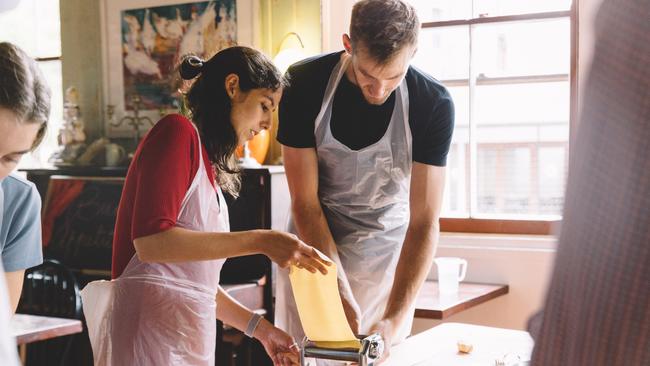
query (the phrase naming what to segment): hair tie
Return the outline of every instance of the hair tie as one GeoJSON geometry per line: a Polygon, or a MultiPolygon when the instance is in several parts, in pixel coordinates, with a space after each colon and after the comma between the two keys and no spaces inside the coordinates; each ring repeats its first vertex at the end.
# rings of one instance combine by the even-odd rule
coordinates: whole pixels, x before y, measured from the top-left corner
{"type": "Polygon", "coordinates": [[[180,72],[182,78],[186,80],[190,80],[194,78],[201,73],[205,62],[196,56],[187,56],[181,65],[180,72]]]}
{"type": "Polygon", "coordinates": [[[202,69],[203,65],[204,64],[202,60],[196,56],[192,56],[188,58],[188,62],[192,67],[196,67],[197,68],[202,69]]]}

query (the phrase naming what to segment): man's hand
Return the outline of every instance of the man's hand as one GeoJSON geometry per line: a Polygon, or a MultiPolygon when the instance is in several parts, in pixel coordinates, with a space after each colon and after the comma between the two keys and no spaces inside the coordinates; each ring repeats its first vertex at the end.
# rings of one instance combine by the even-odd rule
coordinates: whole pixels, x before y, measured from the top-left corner
{"type": "Polygon", "coordinates": [[[360,307],[356,301],[353,295],[350,285],[340,279],[338,281],[339,291],[344,311],[349,325],[352,331],[355,335],[359,334],[360,323],[361,313],[360,307]]]}
{"type": "Polygon", "coordinates": [[[397,330],[396,325],[392,320],[388,319],[383,319],[377,323],[371,328],[370,333],[371,334],[379,333],[383,339],[384,343],[384,350],[381,357],[377,362],[377,364],[381,364],[383,362],[389,357],[392,340],[397,330]]]}

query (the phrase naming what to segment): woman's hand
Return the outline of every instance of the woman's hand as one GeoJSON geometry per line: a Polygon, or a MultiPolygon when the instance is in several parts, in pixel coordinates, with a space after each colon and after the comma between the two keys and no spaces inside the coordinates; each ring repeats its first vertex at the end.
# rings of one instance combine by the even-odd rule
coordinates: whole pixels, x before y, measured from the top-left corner
{"type": "Polygon", "coordinates": [[[265,234],[262,239],[265,243],[261,248],[262,253],[266,254],[272,261],[277,263],[281,268],[285,268],[291,265],[296,265],[297,267],[306,269],[313,273],[319,271],[324,274],[328,273],[326,267],[332,264],[320,256],[314,248],[304,243],[295,235],[278,231],[270,230],[264,232],[265,234]]]}
{"type": "Polygon", "coordinates": [[[280,329],[274,326],[269,322],[263,318],[253,335],[253,336],[260,341],[270,358],[272,359],[274,366],[300,366],[300,357],[299,346],[292,337],[280,329]]]}

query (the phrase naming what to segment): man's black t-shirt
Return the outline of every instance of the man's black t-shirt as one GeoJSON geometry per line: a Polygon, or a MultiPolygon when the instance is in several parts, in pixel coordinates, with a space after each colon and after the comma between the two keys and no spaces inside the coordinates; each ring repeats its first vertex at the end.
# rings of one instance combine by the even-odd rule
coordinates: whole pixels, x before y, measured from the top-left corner
{"type": "MultiPolygon", "coordinates": [[[[412,149],[413,161],[430,165],[445,166],[454,127],[454,106],[450,95],[443,85],[430,76],[411,66],[405,75],[409,96],[409,123],[411,130],[413,144],[412,149]]],[[[319,112],[330,75],[340,58],[342,51],[304,60],[291,66],[288,70],[290,85],[284,92],[279,109],[279,118],[278,141],[284,145],[298,148],[315,147],[314,127],[316,118],[319,112]]],[[[377,142],[386,132],[395,104],[395,92],[392,93],[384,104],[377,106],[366,102],[360,89],[343,76],[334,96],[331,121],[331,130],[334,137],[351,149],[358,150],[377,142]]]]}

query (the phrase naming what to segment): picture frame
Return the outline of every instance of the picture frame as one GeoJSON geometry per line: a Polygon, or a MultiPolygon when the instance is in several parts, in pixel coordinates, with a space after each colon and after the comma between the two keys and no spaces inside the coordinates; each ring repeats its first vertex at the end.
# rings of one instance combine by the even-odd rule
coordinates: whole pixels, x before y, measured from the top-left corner
{"type": "Polygon", "coordinates": [[[179,60],[182,47],[178,46],[177,54],[171,61],[169,53],[163,53],[172,42],[160,42],[159,29],[166,29],[160,22],[165,21],[180,30],[179,24],[183,24],[184,34],[174,33],[169,38],[175,37],[180,43],[190,31],[192,23],[205,14],[208,20],[212,17],[213,25],[224,19],[235,22],[235,27],[231,22],[226,32],[236,30],[235,44],[258,48],[261,43],[261,18],[259,2],[254,0],[101,0],[100,5],[102,64],[102,115],[104,119],[104,135],[109,138],[140,138],[165,114],[177,111],[177,102],[172,104],[171,93],[174,87],[170,81],[168,90],[162,90],[162,86],[174,76],[174,64],[179,60]],[[130,36],[138,32],[145,33],[144,19],[150,20],[149,31],[153,28],[157,35],[155,46],[143,47],[146,43],[144,36],[130,36]],[[140,98],[137,110],[133,108],[137,101],[132,98],[136,95],[140,98]],[[157,16],[161,13],[171,13],[171,17],[157,16]],[[156,58],[155,52],[159,52],[160,58],[156,58]],[[132,33],[134,26],[138,30],[132,33]],[[176,19],[172,18],[175,10],[176,19]],[[144,69],[133,68],[140,66],[144,69]]]}

